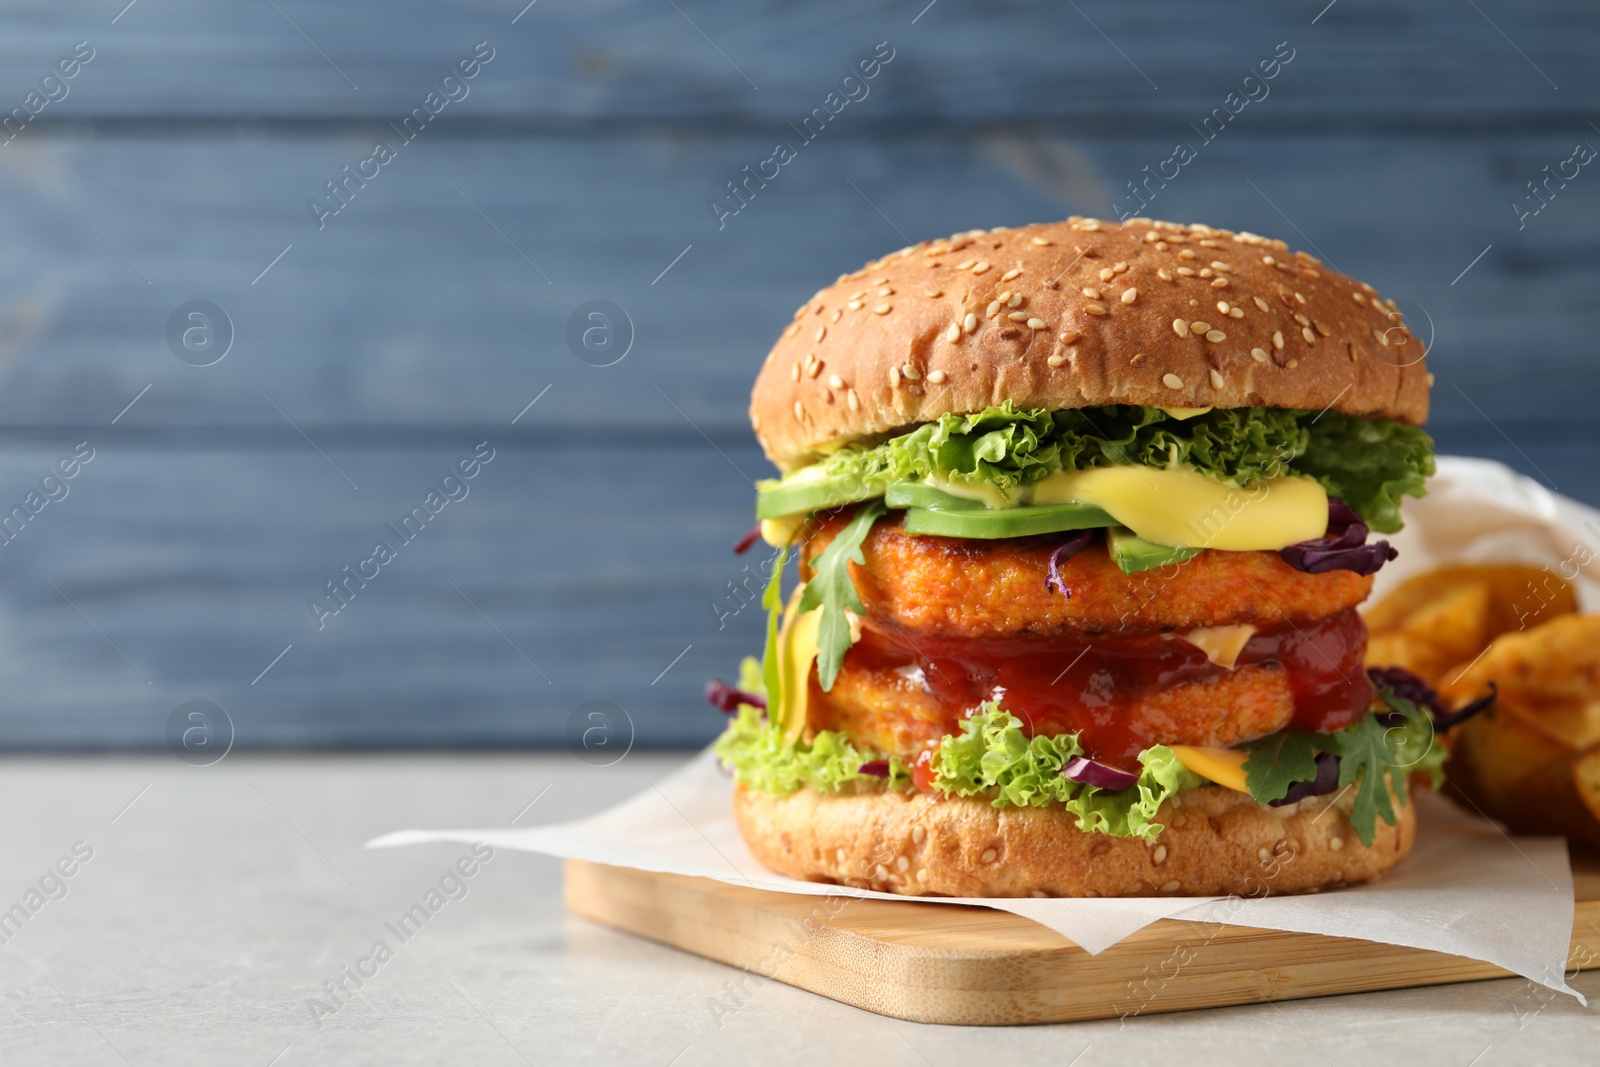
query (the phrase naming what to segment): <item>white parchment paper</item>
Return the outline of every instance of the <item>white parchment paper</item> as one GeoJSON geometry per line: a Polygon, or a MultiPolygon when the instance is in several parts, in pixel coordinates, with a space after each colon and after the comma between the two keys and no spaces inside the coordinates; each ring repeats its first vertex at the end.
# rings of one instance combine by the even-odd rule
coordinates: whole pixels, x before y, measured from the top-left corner
{"type": "MultiPolygon", "coordinates": [[[[1563,980],[1574,915],[1573,881],[1563,839],[1508,836],[1500,827],[1424,791],[1413,798],[1419,817],[1418,843],[1410,858],[1374,884],[1311,895],[1261,898],[1171,897],[1114,899],[937,898],[933,902],[998,908],[1032,919],[1096,954],[1160,918],[1322,934],[1409,946],[1483,960],[1582,1000],[1563,980]]],[[[767,871],[748,853],[731,818],[729,783],[707,749],[659,783],[599,815],[571,823],[521,828],[399,831],[368,842],[371,848],[438,842],[471,842],[645,870],[709,878],[775,892],[913,901],[920,899],[799,881],[767,871]]],[[[1578,583],[1586,611],[1600,606],[1600,510],[1560,497],[1496,462],[1442,456],[1427,498],[1406,503],[1407,528],[1392,539],[1402,554],[1379,574],[1379,592],[1408,574],[1445,562],[1515,561],[1541,564],[1578,583]]]]}

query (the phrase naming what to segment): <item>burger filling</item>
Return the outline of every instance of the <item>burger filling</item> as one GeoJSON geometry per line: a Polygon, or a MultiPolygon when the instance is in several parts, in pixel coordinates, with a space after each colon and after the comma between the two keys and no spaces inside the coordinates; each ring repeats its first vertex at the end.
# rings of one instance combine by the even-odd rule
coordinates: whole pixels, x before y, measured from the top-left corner
{"type": "Polygon", "coordinates": [[[1397,530],[1399,497],[1419,494],[1432,466],[1431,440],[1415,427],[1334,413],[1259,409],[1180,411],[1133,407],[1023,411],[1007,405],[974,415],[948,416],[887,440],[853,444],[762,486],[757,512],[778,552],[771,569],[768,649],[760,666],[748,663],[718,753],[742,784],[761,791],[894,789],[987,798],[997,806],[1063,804],[1086,831],[1153,837],[1160,803],[1186,788],[1217,784],[1276,804],[1342,789],[1355,793],[1352,819],[1361,840],[1370,842],[1377,817],[1394,823],[1391,790],[1403,802],[1408,771],[1439,769],[1428,711],[1370,678],[1362,663],[1367,633],[1356,611],[1391,548],[1366,534],[1397,530]],[[801,584],[785,599],[779,584],[789,548],[798,549],[801,584]]]}

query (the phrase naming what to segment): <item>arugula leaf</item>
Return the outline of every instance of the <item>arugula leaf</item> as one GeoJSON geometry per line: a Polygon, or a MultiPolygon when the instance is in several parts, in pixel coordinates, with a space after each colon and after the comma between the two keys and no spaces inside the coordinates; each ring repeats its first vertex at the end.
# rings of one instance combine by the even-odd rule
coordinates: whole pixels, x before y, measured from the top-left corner
{"type": "Polygon", "coordinates": [[[1313,735],[1283,731],[1261,739],[1245,747],[1249,754],[1243,766],[1248,790],[1253,798],[1263,804],[1282,799],[1295,782],[1312,780],[1317,776],[1316,749],[1313,735]]]}
{"type": "MultiPolygon", "coordinates": [[[[1389,781],[1390,773],[1389,750],[1385,742],[1387,729],[1380,724],[1376,716],[1369,715],[1338,733],[1321,737],[1321,747],[1340,757],[1340,789],[1356,786],[1350,821],[1363,845],[1371,845],[1375,831],[1376,818],[1380,816],[1390,825],[1395,825],[1396,815],[1390,798],[1389,781]]],[[[1396,792],[1404,792],[1404,783],[1401,775],[1396,792]]]]}
{"type": "MultiPolygon", "coordinates": [[[[781,695],[778,671],[780,659],[779,636],[779,625],[783,609],[781,589],[783,569],[787,557],[788,545],[780,546],[773,563],[767,586],[763,593],[762,606],[768,611],[766,638],[761,665],[763,690],[769,701],[778,699],[781,695]]],[[[778,721],[775,713],[769,718],[774,722],[778,721]]]]}
{"type": "Polygon", "coordinates": [[[881,498],[861,507],[850,521],[812,563],[814,576],[804,587],[799,606],[801,613],[822,607],[818,633],[818,667],[819,679],[824,690],[831,690],[841,666],[843,657],[854,642],[846,610],[864,615],[865,609],[849,575],[848,563],[864,564],[862,544],[875,521],[886,512],[881,498]]]}

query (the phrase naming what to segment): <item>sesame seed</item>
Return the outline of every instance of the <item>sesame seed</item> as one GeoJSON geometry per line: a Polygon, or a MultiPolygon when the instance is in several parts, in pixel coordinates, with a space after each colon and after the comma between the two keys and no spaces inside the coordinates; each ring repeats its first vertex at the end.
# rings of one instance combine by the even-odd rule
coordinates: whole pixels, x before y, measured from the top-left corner
{"type": "Polygon", "coordinates": [[[1153,852],[1153,860],[1154,864],[1159,865],[1164,862],[1169,851],[1165,845],[1158,845],[1153,852]]]}
{"type": "Polygon", "coordinates": [[[1229,283],[1227,278],[1223,277],[1218,277],[1211,282],[1212,288],[1226,288],[1229,283]]]}
{"type": "Polygon", "coordinates": [[[906,872],[909,868],[909,859],[904,855],[898,855],[895,861],[896,868],[901,872],[906,872]]]}
{"type": "Polygon", "coordinates": [[[928,382],[935,385],[942,384],[946,381],[947,376],[945,371],[941,370],[933,370],[928,373],[927,378],[928,382]]]}
{"type": "Polygon", "coordinates": [[[986,309],[985,316],[991,318],[998,314],[1002,306],[1000,301],[996,300],[990,302],[986,309]]]}
{"type": "Polygon", "coordinates": [[[1174,277],[1172,273],[1164,268],[1159,268],[1157,272],[1158,277],[1166,281],[1172,281],[1174,277]]]}
{"type": "Polygon", "coordinates": [[[966,270],[972,267],[976,261],[972,259],[967,259],[955,266],[954,270],[966,270]]]}
{"type": "Polygon", "coordinates": [[[1142,353],[1137,353],[1129,359],[1130,365],[1137,366],[1143,363],[1147,357],[1142,353]]]}
{"type": "Polygon", "coordinates": [[[1197,275],[1203,279],[1208,279],[1214,276],[1214,271],[1207,267],[1208,268],[1201,268],[1197,275]]]}
{"type": "Polygon", "coordinates": [[[1166,241],[1158,241],[1155,245],[1156,250],[1161,251],[1165,251],[1169,249],[1169,246],[1166,241]]]}
{"type": "Polygon", "coordinates": [[[1344,846],[1344,841],[1342,837],[1334,837],[1329,840],[1329,846],[1330,850],[1337,851],[1341,850],[1344,846]]]}
{"type": "Polygon", "coordinates": [[[1195,271],[1193,269],[1186,267],[1179,267],[1176,272],[1178,275],[1186,277],[1191,277],[1195,275],[1195,271]]]}
{"type": "Polygon", "coordinates": [[[1084,287],[1081,291],[1083,296],[1092,299],[1099,299],[1100,295],[1099,290],[1093,287],[1084,287]]]}
{"type": "Polygon", "coordinates": [[[1226,334],[1220,330],[1212,329],[1205,334],[1206,339],[1213,343],[1219,343],[1226,340],[1226,334]]]}
{"type": "Polygon", "coordinates": [[[1183,388],[1184,384],[1182,379],[1177,375],[1169,372],[1164,375],[1162,381],[1168,387],[1175,390],[1183,388]]]}
{"type": "Polygon", "coordinates": [[[1181,887],[1181,883],[1177,880],[1172,880],[1163,884],[1159,889],[1163,892],[1177,892],[1181,887]]]}
{"type": "Polygon", "coordinates": [[[1121,301],[1125,304],[1132,304],[1137,300],[1138,294],[1138,289],[1129,287],[1121,295],[1121,301]]]}
{"type": "Polygon", "coordinates": [[[844,384],[843,379],[837,374],[831,374],[827,380],[830,388],[837,389],[843,388],[844,384]]]}
{"type": "Polygon", "coordinates": [[[1055,352],[1045,360],[1050,367],[1059,367],[1068,362],[1068,356],[1062,352],[1055,352]]]}
{"type": "Polygon", "coordinates": [[[1269,359],[1267,352],[1260,348],[1251,348],[1251,355],[1257,362],[1266,363],[1269,359]]]}
{"type": "Polygon", "coordinates": [[[898,366],[891,366],[888,373],[891,388],[898,388],[901,380],[901,374],[898,366]]]}
{"type": "Polygon", "coordinates": [[[1012,293],[1006,301],[1007,306],[1014,308],[1019,306],[1023,301],[1023,297],[1021,293],[1012,293]]]}
{"type": "Polygon", "coordinates": [[[1284,339],[1281,331],[1275,331],[1272,338],[1273,345],[1275,349],[1282,350],[1284,346],[1284,339]]]}
{"type": "Polygon", "coordinates": [[[1004,273],[999,280],[1003,282],[1009,281],[1021,275],[1022,271],[1018,268],[1014,268],[1004,273]]]}
{"type": "Polygon", "coordinates": [[[961,328],[959,324],[954,323],[946,330],[945,339],[949,342],[953,343],[959,340],[961,333],[961,328]]]}
{"type": "Polygon", "coordinates": [[[863,302],[859,299],[848,301],[847,307],[851,310],[860,310],[863,306],[863,302]]]}
{"type": "Polygon", "coordinates": [[[1021,322],[1028,321],[1030,317],[1027,313],[1018,311],[1009,313],[1007,317],[1010,321],[1021,322]]]}
{"type": "Polygon", "coordinates": [[[791,380],[796,382],[800,380],[801,367],[798,362],[793,365],[791,371],[791,380]]]}
{"type": "Polygon", "coordinates": [[[926,837],[926,832],[924,827],[920,825],[915,825],[912,831],[912,839],[915,844],[921,845],[926,837]]]}
{"type": "Polygon", "coordinates": [[[1091,303],[1085,306],[1084,310],[1088,314],[1095,316],[1103,316],[1107,314],[1107,310],[1104,305],[1091,303]]]}
{"type": "Polygon", "coordinates": [[[921,378],[921,373],[914,365],[908,362],[902,365],[901,370],[904,377],[908,380],[915,381],[921,378]]]}
{"type": "Polygon", "coordinates": [[[980,857],[980,861],[985,864],[993,863],[998,857],[998,852],[995,848],[991,847],[983,852],[980,857]]]}
{"type": "Polygon", "coordinates": [[[803,409],[800,401],[796,400],[793,405],[793,409],[794,415],[797,421],[801,421],[803,418],[803,409]]]}
{"type": "Polygon", "coordinates": [[[1172,326],[1176,334],[1180,337],[1188,337],[1189,325],[1185,320],[1179,318],[1173,320],[1172,326]]]}
{"type": "Polygon", "coordinates": [[[873,313],[880,315],[887,315],[892,309],[892,305],[888,304],[881,304],[872,308],[873,313]]]}
{"type": "Polygon", "coordinates": [[[1242,319],[1245,313],[1242,308],[1235,306],[1230,309],[1229,313],[1229,317],[1237,319],[1242,319]]]}
{"type": "Polygon", "coordinates": [[[1292,316],[1295,322],[1302,326],[1310,326],[1310,320],[1302,313],[1297,312],[1292,316]]]}
{"type": "Polygon", "coordinates": [[[1210,380],[1213,387],[1220,390],[1224,387],[1224,377],[1218,369],[1212,368],[1210,371],[1210,380]]]}
{"type": "Polygon", "coordinates": [[[1270,312],[1271,309],[1269,304],[1265,300],[1258,296],[1253,298],[1254,302],[1261,311],[1266,312],[1270,312]]]}
{"type": "Polygon", "coordinates": [[[1292,358],[1286,361],[1285,366],[1290,369],[1297,367],[1300,361],[1296,358],[1292,358]]]}
{"type": "Polygon", "coordinates": [[[893,288],[888,286],[883,286],[878,289],[878,295],[883,296],[892,295],[894,292],[893,288]]]}
{"type": "Polygon", "coordinates": [[[1386,332],[1380,331],[1375,326],[1372,331],[1375,339],[1381,344],[1385,346],[1389,346],[1389,341],[1386,332]]]}
{"type": "Polygon", "coordinates": [[[847,403],[851,411],[858,411],[860,404],[858,396],[855,390],[852,388],[847,391],[847,403]]]}
{"type": "Polygon", "coordinates": [[[1221,242],[1214,240],[1202,240],[1198,242],[1202,247],[1216,248],[1221,246],[1221,242]]]}
{"type": "Polygon", "coordinates": [[[1047,325],[1042,319],[1034,318],[1028,318],[1025,324],[1032,330],[1038,331],[1046,329],[1047,325]]]}
{"type": "Polygon", "coordinates": [[[1119,261],[1113,265],[1112,269],[1115,275],[1119,275],[1126,272],[1129,268],[1126,262],[1119,261]]]}
{"type": "Polygon", "coordinates": [[[1190,324],[1190,331],[1195,335],[1203,335],[1211,330],[1211,326],[1206,322],[1196,321],[1190,324]]]}
{"type": "Polygon", "coordinates": [[[797,322],[793,322],[785,329],[785,336],[792,337],[799,331],[799,325],[797,322]]]}
{"type": "Polygon", "coordinates": [[[1271,859],[1271,855],[1268,849],[1264,848],[1258,848],[1258,860],[1263,864],[1268,863],[1271,859]]]}
{"type": "Polygon", "coordinates": [[[824,365],[822,361],[816,361],[809,363],[807,368],[807,372],[810,377],[816,378],[822,370],[824,365]]]}
{"type": "Polygon", "coordinates": [[[973,313],[969,313],[963,318],[962,328],[965,333],[970,334],[976,330],[978,323],[977,315],[973,313]]]}
{"type": "Polygon", "coordinates": [[[826,336],[826,326],[820,326],[816,329],[814,337],[817,342],[821,342],[826,336]]]}
{"type": "Polygon", "coordinates": [[[1230,314],[1231,307],[1229,303],[1225,301],[1219,301],[1216,306],[1219,312],[1226,314],[1230,314]]]}
{"type": "Polygon", "coordinates": [[[943,291],[936,289],[925,294],[931,299],[937,299],[943,295],[943,291]]]}
{"type": "Polygon", "coordinates": [[[1058,339],[1063,344],[1072,344],[1081,336],[1079,331],[1069,329],[1061,333],[1058,339]]]}
{"type": "Polygon", "coordinates": [[[1330,331],[1321,321],[1314,321],[1313,326],[1320,335],[1324,337],[1330,336],[1330,331]]]}
{"type": "Polygon", "coordinates": [[[1196,258],[1196,254],[1191,249],[1181,249],[1178,254],[1180,259],[1187,260],[1192,260],[1196,258]]]}
{"type": "Polygon", "coordinates": [[[1297,291],[1293,294],[1296,301],[1301,304],[1306,304],[1306,299],[1297,291]]]}
{"type": "Polygon", "coordinates": [[[980,275],[987,272],[991,267],[988,261],[981,260],[973,266],[972,271],[973,275],[980,275]]]}
{"type": "Polygon", "coordinates": [[[1101,281],[1110,281],[1115,275],[1113,268],[1103,268],[1099,273],[1099,277],[1101,281]]]}
{"type": "Polygon", "coordinates": [[[1052,244],[1052,242],[1045,238],[1034,236],[1031,241],[1036,245],[1044,246],[1048,246],[1052,244]]]}
{"type": "Polygon", "coordinates": [[[1304,339],[1308,344],[1315,343],[1316,335],[1310,327],[1304,327],[1301,332],[1304,339]]]}
{"type": "Polygon", "coordinates": [[[1210,265],[1217,270],[1222,271],[1231,271],[1232,269],[1228,263],[1219,260],[1217,261],[1212,261],[1210,265]]]}
{"type": "Polygon", "coordinates": [[[1000,293],[995,299],[997,303],[1006,303],[1013,294],[1012,291],[1007,290],[1000,293]]]}
{"type": "Polygon", "coordinates": [[[1262,258],[1262,262],[1266,265],[1271,266],[1277,262],[1274,257],[1270,255],[1264,255],[1262,258]]]}

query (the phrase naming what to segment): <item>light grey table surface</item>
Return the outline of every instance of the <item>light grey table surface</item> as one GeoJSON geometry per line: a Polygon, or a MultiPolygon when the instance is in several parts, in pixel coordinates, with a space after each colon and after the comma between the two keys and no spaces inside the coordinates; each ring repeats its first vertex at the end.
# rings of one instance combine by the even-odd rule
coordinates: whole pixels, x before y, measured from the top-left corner
{"type": "MultiPolygon", "coordinates": [[[[362,841],[403,827],[471,827],[556,821],[595,811],[667,773],[683,755],[633,753],[613,768],[595,769],[557,752],[546,755],[231,756],[211,768],[193,768],[166,757],[0,759],[0,910],[31,901],[39,906],[0,948],[0,1064],[177,1065],[624,1063],[660,1067],[715,1063],[825,1065],[1109,1064],[1256,1065],[1594,1063],[1600,1060],[1600,1013],[1515,979],[1080,1024],[1009,1028],[932,1027],[883,1018],[772,981],[761,985],[736,1013],[718,1019],[711,1009],[734,970],[569,917],[561,910],[559,861],[502,851],[476,871],[421,931],[402,944],[384,927],[426,894],[468,849],[456,844],[365,852],[362,841]],[[392,958],[359,965],[374,976],[330,1014],[324,984],[358,965],[380,938],[396,946],[392,958]],[[58,882],[45,876],[74,846],[93,855],[58,882]]],[[[1600,1005],[1600,971],[1572,983],[1600,1005]]]]}

